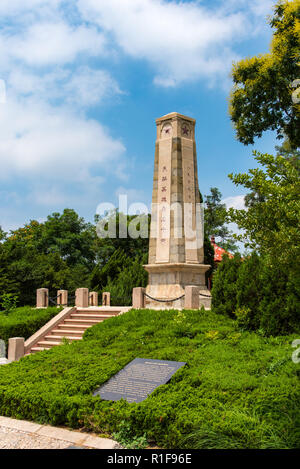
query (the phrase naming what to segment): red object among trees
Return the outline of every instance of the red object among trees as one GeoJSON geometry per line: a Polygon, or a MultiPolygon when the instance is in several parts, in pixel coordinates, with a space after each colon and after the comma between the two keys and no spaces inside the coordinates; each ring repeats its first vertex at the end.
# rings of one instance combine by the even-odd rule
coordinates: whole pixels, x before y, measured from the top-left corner
{"type": "Polygon", "coordinates": [[[224,254],[226,254],[230,257],[228,258],[233,258],[234,256],[230,253],[216,244],[214,235],[211,238],[211,244],[214,248],[214,260],[216,263],[221,262],[224,254]]]}
{"type": "MultiPolygon", "coordinates": [[[[224,254],[226,254],[230,257],[228,258],[233,258],[234,256],[230,253],[216,244],[214,235],[211,238],[211,245],[213,246],[214,250],[214,261],[217,267],[222,260],[224,254]]],[[[212,287],[212,275],[208,280],[208,287],[210,291],[212,287]]]]}

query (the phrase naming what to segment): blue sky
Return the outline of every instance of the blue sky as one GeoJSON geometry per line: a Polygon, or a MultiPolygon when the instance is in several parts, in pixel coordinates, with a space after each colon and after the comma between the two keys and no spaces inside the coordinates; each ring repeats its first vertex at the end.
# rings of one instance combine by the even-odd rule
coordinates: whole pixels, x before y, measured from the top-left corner
{"type": "MultiPolygon", "coordinates": [[[[6,90],[6,100],[0,98],[0,225],[7,231],[18,227],[32,219],[43,220],[52,212],[72,208],[92,222],[98,204],[105,202],[117,203],[118,194],[128,194],[129,203],[142,202],[150,207],[156,130],[155,119],[175,110],[197,119],[196,135],[200,190],[206,195],[211,187],[219,187],[228,206],[242,207],[244,188],[235,188],[227,176],[231,172],[245,171],[255,166],[251,148],[237,142],[228,114],[228,97],[231,85],[230,72],[232,62],[244,57],[267,52],[272,33],[265,17],[271,13],[272,0],[205,0],[199,1],[143,0],[0,0],[0,79],[6,90]]],[[[254,148],[264,152],[274,152],[275,136],[269,133],[255,143],[254,148]]]]}

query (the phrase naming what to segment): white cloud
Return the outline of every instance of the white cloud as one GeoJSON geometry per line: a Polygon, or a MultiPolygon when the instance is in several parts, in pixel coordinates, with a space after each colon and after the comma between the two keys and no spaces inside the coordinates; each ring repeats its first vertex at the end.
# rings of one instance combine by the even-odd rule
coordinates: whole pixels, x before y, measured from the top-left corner
{"type": "Polygon", "coordinates": [[[98,104],[109,97],[117,95],[123,94],[119,87],[118,83],[111,76],[106,70],[93,70],[88,67],[84,67],[78,69],[66,83],[63,91],[67,97],[67,102],[86,106],[90,106],[98,104]]]}
{"type": "Polygon", "coordinates": [[[102,167],[109,169],[112,164],[117,164],[125,149],[121,142],[112,138],[104,127],[96,121],[87,119],[70,110],[55,108],[31,99],[23,100],[9,100],[6,105],[0,106],[0,157],[1,179],[9,178],[17,174],[27,178],[45,180],[53,180],[81,182],[88,178],[92,173],[92,168],[102,167]]]}
{"type": "MultiPolygon", "coordinates": [[[[226,76],[233,60],[237,60],[239,57],[232,46],[237,42],[248,37],[257,26],[257,19],[251,23],[249,16],[254,13],[253,8],[242,10],[234,5],[230,8],[226,7],[226,2],[221,2],[221,7],[214,10],[195,1],[187,2],[181,2],[161,0],[103,0],[78,0],[79,9],[87,20],[97,25],[113,37],[117,44],[124,52],[132,57],[149,61],[156,69],[155,83],[164,86],[173,86],[184,81],[203,78],[216,82],[217,78],[226,76]]],[[[258,1],[255,4],[258,9],[258,1]]]]}
{"type": "Polygon", "coordinates": [[[65,104],[75,105],[81,107],[87,107],[96,105],[113,96],[123,94],[116,81],[106,70],[92,69],[86,66],[80,67],[74,71],[66,68],[55,68],[50,72],[38,75],[21,67],[15,67],[8,76],[7,85],[13,94],[20,96],[34,96],[40,100],[48,101],[59,100],[65,104]]]}
{"type": "Polygon", "coordinates": [[[121,141],[110,136],[108,129],[95,120],[87,118],[86,109],[100,104],[106,99],[123,93],[116,81],[107,70],[88,66],[90,59],[106,57],[110,49],[105,36],[96,26],[82,21],[76,9],[76,2],[70,0],[0,0],[0,22],[2,26],[0,32],[1,78],[5,79],[7,93],[7,103],[0,106],[0,181],[10,181],[22,178],[24,185],[24,201],[31,204],[59,206],[64,203],[85,203],[92,198],[99,197],[99,188],[103,183],[103,177],[96,176],[102,172],[115,175],[123,180],[126,169],[125,147],[121,141]]]}
{"type": "MultiPolygon", "coordinates": [[[[117,188],[115,192],[116,198],[117,196],[118,202],[124,199],[118,199],[122,196],[126,196],[127,203],[127,207],[118,207],[125,213],[132,213],[132,210],[130,210],[130,206],[138,204],[145,205],[145,195],[144,191],[132,188],[126,188],[121,186],[117,188]]],[[[146,207],[144,211],[148,213],[150,208],[146,207]]]]}
{"type": "Polygon", "coordinates": [[[250,8],[254,13],[255,15],[264,17],[272,13],[273,8],[275,3],[274,4],[274,0],[252,0],[252,2],[250,2],[250,8]]]}
{"type": "Polygon", "coordinates": [[[54,23],[36,23],[32,25],[22,33],[17,32],[12,35],[7,32],[0,37],[0,50],[4,51],[4,56],[22,61],[31,66],[39,66],[63,64],[72,62],[78,54],[84,53],[90,56],[98,56],[106,53],[106,41],[103,34],[99,33],[96,28],[82,26],[72,27],[61,20],[54,23]]]}
{"type": "MultiPolygon", "coordinates": [[[[37,9],[43,8],[49,6],[49,0],[1,0],[0,5],[0,13],[2,17],[6,17],[19,15],[27,11],[33,13],[37,9]]],[[[51,8],[57,8],[64,0],[51,0],[51,8]]]]}
{"type": "Polygon", "coordinates": [[[222,204],[223,202],[225,204],[227,209],[232,208],[239,210],[245,209],[245,202],[244,200],[245,196],[243,195],[240,195],[236,196],[228,197],[222,200],[222,204]]]}

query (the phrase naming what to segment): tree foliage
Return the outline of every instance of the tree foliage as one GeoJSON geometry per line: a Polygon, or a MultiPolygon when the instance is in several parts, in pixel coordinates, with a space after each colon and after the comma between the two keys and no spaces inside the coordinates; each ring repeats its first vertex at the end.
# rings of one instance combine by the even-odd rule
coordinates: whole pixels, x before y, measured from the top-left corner
{"type": "Polygon", "coordinates": [[[218,188],[212,187],[209,195],[205,196],[205,207],[204,211],[205,227],[205,234],[209,239],[213,236],[221,238],[221,240],[217,243],[226,250],[234,252],[237,250],[237,247],[234,240],[232,232],[228,228],[226,224],[227,220],[227,212],[226,205],[221,202],[222,195],[218,188]]]}
{"type": "Polygon", "coordinates": [[[300,235],[299,228],[300,203],[299,199],[300,187],[300,182],[297,169],[293,163],[280,155],[276,156],[254,152],[255,159],[260,163],[261,167],[249,171],[249,173],[229,175],[230,179],[238,186],[241,185],[251,191],[258,192],[262,198],[246,210],[229,209],[229,214],[231,221],[236,223],[244,232],[236,238],[246,242],[246,246],[258,249],[260,253],[269,255],[285,265],[290,264],[299,258],[300,235]]]}
{"type": "MultiPolygon", "coordinates": [[[[0,257],[0,305],[6,295],[18,295],[20,305],[32,305],[35,301],[35,293],[37,288],[44,287],[50,289],[50,296],[54,296],[57,289],[67,289],[72,295],[77,287],[87,287],[97,292],[110,291],[113,304],[131,304],[132,287],[147,285],[147,274],[143,267],[147,260],[149,240],[150,216],[139,217],[134,215],[126,216],[117,212],[107,214],[102,221],[98,216],[95,220],[96,224],[88,223],[73,210],[65,209],[62,214],[54,213],[48,216],[46,221],[42,223],[32,220],[23,227],[6,234],[0,230],[0,257]],[[116,225],[116,236],[112,238],[108,237],[99,237],[96,230],[99,220],[107,224],[112,220],[116,225]],[[120,230],[121,221],[125,223],[125,227],[129,233],[134,225],[138,234],[142,229],[142,237],[122,237],[120,230]]],[[[213,250],[206,235],[205,240],[205,261],[213,266],[213,250]]]]}
{"type": "Polygon", "coordinates": [[[300,108],[299,99],[292,99],[297,97],[294,85],[295,80],[300,79],[300,0],[289,1],[285,0],[277,3],[274,9],[274,16],[268,21],[274,31],[269,53],[244,59],[233,65],[232,75],[234,84],[230,101],[230,115],[235,127],[238,140],[246,145],[254,143],[255,137],[261,137],[266,130],[276,130],[278,138],[288,137],[292,148],[300,147],[300,108]]]}
{"type": "Polygon", "coordinates": [[[300,204],[299,196],[300,190],[299,170],[298,161],[293,158],[279,155],[275,156],[254,152],[255,158],[261,166],[244,174],[229,175],[233,182],[250,190],[250,194],[260,194],[245,210],[229,210],[230,220],[238,225],[242,232],[237,238],[246,242],[246,246],[256,250],[260,257],[253,254],[250,258],[245,260],[240,269],[237,284],[237,308],[247,307],[249,311],[248,324],[250,328],[260,328],[268,334],[280,334],[296,330],[300,322],[299,310],[300,300],[300,273],[299,264],[300,234],[299,230],[300,204]]]}
{"type": "Polygon", "coordinates": [[[223,259],[213,277],[212,300],[212,308],[216,313],[223,314],[233,317],[233,312],[235,311],[237,302],[237,283],[238,274],[241,264],[241,257],[239,254],[235,254],[233,258],[229,258],[227,255],[223,255],[223,259]]]}

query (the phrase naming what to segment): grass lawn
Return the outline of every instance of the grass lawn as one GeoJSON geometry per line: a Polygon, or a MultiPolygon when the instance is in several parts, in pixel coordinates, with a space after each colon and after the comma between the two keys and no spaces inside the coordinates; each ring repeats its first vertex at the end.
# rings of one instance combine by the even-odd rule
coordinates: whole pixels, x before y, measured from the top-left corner
{"type": "Polygon", "coordinates": [[[7,343],[9,338],[16,337],[24,337],[26,340],[38,330],[60,311],[63,308],[51,307],[44,309],[36,309],[29,306],[24,307],[16,308],[10,312],[0,311],[0,339],[3,340],[7,343]]]}
{"type": "Polygon", "coordinates": [[[300,336],[296,335],[267,338],[251,332],[240,332],[232,319],[206,311],[167,311],[133,310],[121,316],[109,319],[87,330],[82,341],[64,345],[26,357],[15,363],[0,367],[0,415],[71,427],[88,429],[107,435],[118,433],[120,440],[129,442],[146,440],[165,448],[300,448],[300,365],[292,362],[292,341],[300,336]],[[162,385],[140,404],[130,404],[123,400],[118,402],[102,401],[99,396],[93,397],[92,392],[136,357],[188,362],[186,366],[179,370],[172,378],[169,384],[162,385]]]}

